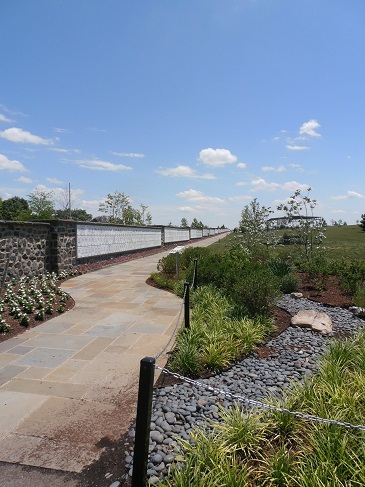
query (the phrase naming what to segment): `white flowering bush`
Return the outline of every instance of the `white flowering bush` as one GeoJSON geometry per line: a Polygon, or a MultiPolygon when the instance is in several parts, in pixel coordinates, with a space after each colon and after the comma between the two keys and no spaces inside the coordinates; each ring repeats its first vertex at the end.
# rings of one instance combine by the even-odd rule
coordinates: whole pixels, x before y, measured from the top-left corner
{"type": "Polygon", "coordinates": [[[19,280],[13,279],[6,284],[2,299],[0,298],[0,333],[4,334],[10,331],[10,326],[7,322],[7,317],[17,320],[21,326],[27,327],[32,320],[42,321],[56,312],[63,313],[66,308],[66,304],[70,297],[70,295],[57,286],[57,282],[79,273],[78,271],[64,271],[60,274],[50,273],[35,277],[24,277],[19,280]]]}
{"type": "Polygon", "coordinates": [[[4,334],[8,332],[10,329],[10,327],[2,317],[0,315],[0,333],[4,334]]]}

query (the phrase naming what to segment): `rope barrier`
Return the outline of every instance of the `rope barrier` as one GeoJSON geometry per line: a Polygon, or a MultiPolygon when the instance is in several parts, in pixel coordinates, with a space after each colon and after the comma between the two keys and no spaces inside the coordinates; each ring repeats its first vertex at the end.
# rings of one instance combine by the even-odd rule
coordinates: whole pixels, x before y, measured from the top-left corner
{"type": "Polygon", "coordinates": [[[208,390],[220,395],[243,402],[253,407],[257,407],[265,410],[269,410],[294,416],[306,420],[328,424],[334,424],[349,429],[355,429],[365,431],[365,426],[360,424],[358,425],[354,425],[350,423],[320,417],[309,414],[302,413],[297,411],[292,411],[286,408],[282,408],[255,400],[250,399],[246,397],[235,394],[216,388],[195,380],[188,378],[164,368],[155,365],[155,368],[178,379],[203,389],[208,390]]]}
{"type": "Polygon", "coordinates": [[[159,353],[159,354],[154,357],[155,359],[156,360],[163,355],[168,348],[172,341],[175,336],[176,332],[180,322],[183,308],[184,306],[184,302],[186,294],[186,289],[183,296],[183,301],[181,305],[178,317],[172,334],[169,340],[163,349],[159,353]]]}

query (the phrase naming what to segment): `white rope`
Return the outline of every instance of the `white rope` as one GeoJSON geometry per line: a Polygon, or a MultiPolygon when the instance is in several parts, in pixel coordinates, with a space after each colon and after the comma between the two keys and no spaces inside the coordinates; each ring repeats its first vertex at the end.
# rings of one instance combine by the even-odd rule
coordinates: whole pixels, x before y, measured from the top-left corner
{"type": "Polygon", "coordinates": [[[354,425],[350,423],[319,417],[312,415],[290,410],[261,402],[262,401],[253,400],[243,396],[235,394],[216,388],[195,380],[188,378],[164,368],[158,367],[156,364],[155,367],[164,373],[167,374],[203,389],[211,391],[216,394],[220,394],[232,399],[234,399],[245,403],[251,406],[260,408],[265,410],[269,410],[287,414],[303,419],[315,422],[320,422],[326,424],[334,424],[349,429],[355,429],[365,431],[365,426],[360,424],[358,425],[354,425]]]}

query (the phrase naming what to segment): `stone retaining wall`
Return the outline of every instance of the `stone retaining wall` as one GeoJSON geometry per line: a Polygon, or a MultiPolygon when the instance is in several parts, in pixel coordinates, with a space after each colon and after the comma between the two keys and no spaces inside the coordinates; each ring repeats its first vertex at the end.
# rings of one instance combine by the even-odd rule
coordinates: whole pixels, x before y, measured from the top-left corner
{"type": "Polygon", "coordinates": [[[50,267],[50,226],[48,223],[28,222],[0,222],[0,282],[4,278],[4,274],[7,268],[7,278],[17,278],[24,275],[31,276],[37,275],[46,272],[50,267]]]}
{"type": "MultiPolygon", "coordinates": [[[[10,222],[0,221],[0,285],[6,273],[7,278],[18,278],[22,276],[34,276],[48,271],[59,273],[81,263],[103,260],[127,253],[164,246],[166,244],[187,242],[191,239],[207,236],[208,228],[205,232],[188,228],[156,226],[144,227],[77,222],[68,220],[51,220],[43,222],[10,222]]],[[[209,229],[209,236],[228,231],[221,229],[209,229]]]]}

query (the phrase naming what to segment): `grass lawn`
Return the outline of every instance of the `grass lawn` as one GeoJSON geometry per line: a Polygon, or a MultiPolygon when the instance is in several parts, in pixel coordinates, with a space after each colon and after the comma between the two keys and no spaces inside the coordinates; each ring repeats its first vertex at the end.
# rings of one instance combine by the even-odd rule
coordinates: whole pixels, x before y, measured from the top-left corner
{"type": "MultiPolygon", "coordinates": [[[[350,260],[365,260],[365,233],[356,225],[349,225],[347,226],[329,226],[326,230],[326,238],[324,242],[326,250],[326,256],[330,259],[340,259],[344,258],[350,260]]],[[[212,245],[209,247],[218,253],[224,253],[232,244],[237,237],[233,232],[212,245]]],[[[291,253],[294,246],[281,246],[276,249],[284,253],[291,253]]],[[[277,230],[278,234],[281,235],[286,231],[284,230],[277,230]]]]}

